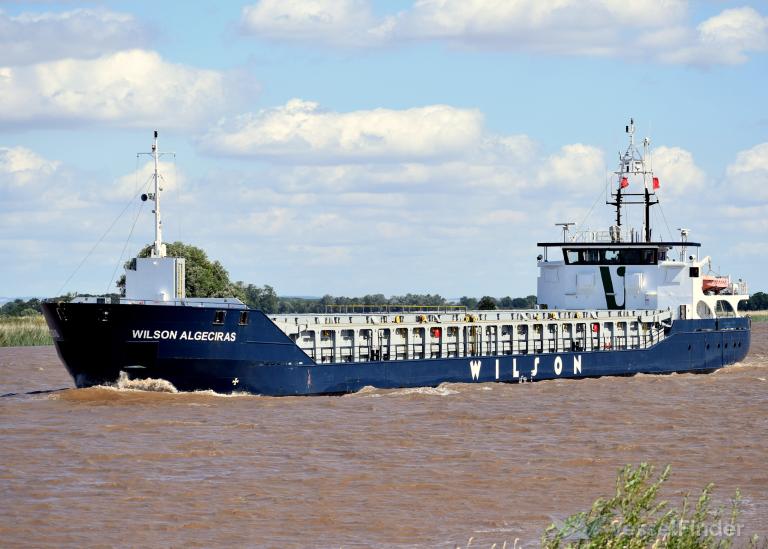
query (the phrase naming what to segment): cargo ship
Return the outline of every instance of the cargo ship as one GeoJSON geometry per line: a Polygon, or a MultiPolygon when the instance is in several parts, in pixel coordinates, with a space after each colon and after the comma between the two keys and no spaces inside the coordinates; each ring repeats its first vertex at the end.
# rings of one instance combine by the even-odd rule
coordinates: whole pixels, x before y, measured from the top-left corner
{"type": "Polygon", "coordinates": [[[185,296],[185,259],[167,256],[162,239],[157,132],[150,153],[155,160],[154,191],[140,198],[154,202],[155,238],[150,257],[136,257],[126,270],[125,295],[115,302],[107,298],[80,297],[67,302],[47,301],[42,308],[59,356],[78,387],[117,383],[120,378],[166,380],[182,391],[211,390],[222,393],[241,392],[275,396],[349,393],[366,387],[393,388],[436,386],[443,383],[528,382],[553,379],[686,372],[708,373],[743,359],[750,347],[751,320],[739,314],[738,303],[749,298],[746,282],[707,272],[710,259],[699,255],[700,243],[688,241],[688,231],[681,228],[678,240],[653,240],[650,211],[658,202],[659,180],[652,171],[649,138],[643,139],[642,154],[635,144],[633,121],[626,128],[630,144],[620,158],[605,204],[615,207],[615,223],[605,231],[574,230],[572,223],[564,223],[556,241],[538,243],[537,308],[529,310],[469,310],[459,307],[420,307],[398,310],[370,305],[333,309],[311,314],[267,314],[233,298],[197,298],[185,296]],[[640,229],[624,227],[622,215],[630,205],[642,205],[644,222],[640,229]]]}

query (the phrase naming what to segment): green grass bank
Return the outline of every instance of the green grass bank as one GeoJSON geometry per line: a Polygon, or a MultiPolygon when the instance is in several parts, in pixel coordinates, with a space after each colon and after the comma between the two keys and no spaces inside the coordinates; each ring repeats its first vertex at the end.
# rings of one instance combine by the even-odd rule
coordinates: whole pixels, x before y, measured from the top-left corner
{"type": "Polygon", "coordinates": [[[753,322],[768,322],[768,310],[763,310],[761,311],[747,311],[746,313],[752,318],[753,322]]]}
{"type": "Polygon", "coordinates": [[[8,316],[0,316],[0,347],[50,345],[53,343],[47,326],[43,316],[39,314],[33,315],[16,317],[8,316]]]}

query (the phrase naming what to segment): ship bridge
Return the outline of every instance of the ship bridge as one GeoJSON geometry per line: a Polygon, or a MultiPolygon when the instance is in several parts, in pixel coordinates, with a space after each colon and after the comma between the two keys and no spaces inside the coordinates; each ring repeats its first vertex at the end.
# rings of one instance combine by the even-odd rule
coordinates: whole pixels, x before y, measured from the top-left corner
{"type": "Polygon", "coordinates": [[[713,318],[717,316],[737,316],[738,301],[746,298],[747,284],[741,281],[733,282],[729,278],[705,274],[711,263],[709,257],[698,259],[700,243],[683,241],[659,242],[544,242],[537,244],[544,249],[538,263],[540,273],[537,282],[538,304],[544,309],[592,309],[623,310],[640,309],[673,310],[675,318],[713,318]]]}

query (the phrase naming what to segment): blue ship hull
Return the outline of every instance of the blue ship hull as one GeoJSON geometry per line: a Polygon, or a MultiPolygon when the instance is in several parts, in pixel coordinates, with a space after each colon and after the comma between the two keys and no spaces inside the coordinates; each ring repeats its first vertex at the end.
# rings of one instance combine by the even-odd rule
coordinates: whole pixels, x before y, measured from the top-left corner
{"type": "Polygon", "coordinates": [[[183,306],[98,304],[90,303],[47,303],[42,306],[59,355],[78,387],[115,383],[123,371],[131,378],[163,378],[182,391],[209,390],[224,393],[235,391],[277,396],[349,393],[365,387],[390,388],[436,386],[442,383],[523,382],[563,378],[579,378],[642,373],[709,372],[744,359],[750,347],[751,322],[749,318],[725,318],[706,320],[676,320],[659,343],[644,349],[525,354],[317,364],[265,315],[259,311],[249,309],[247,323],[240,323],[237,314],[228,315],[221,324],[212,324],[212,309],[183,306]]]}

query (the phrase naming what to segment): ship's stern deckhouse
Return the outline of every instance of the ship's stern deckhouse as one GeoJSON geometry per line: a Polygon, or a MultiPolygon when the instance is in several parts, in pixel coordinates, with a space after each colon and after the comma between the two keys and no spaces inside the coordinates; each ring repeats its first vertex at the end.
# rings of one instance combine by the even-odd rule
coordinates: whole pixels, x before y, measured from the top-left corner
{"type": "Polygon", "coordinates": [[[690,319],[737,315],[738,302],[748,298],[746,283],[708,274],[710,257],[698,258],[700,243],[690,242],[587,243],[561,242],[557,243],[538,243],[544,250],[540,260],[537,287],[538,302],[541,307],[550,309],[671,310],[674,318],[690,319]]]}
{"type": "Polygon", "coordinates": [[[688,241],[688,229],[679,229],[679,240],[668,241],[654,240],[651,224],[651,208],[659,204],[656,192],[661,186],[652,169],[649,137],[643,140],[643,155],[634,145],[634,121],[625,128],[629,136],[629,147],[619,158],[619,164],[607,203],[615,208],[615,222],[607,231],[571,230],[573,223],[557,223],[563,230],[561,242],[542,242],[537,245],[543,249],[538,258],[539,275],[537,283],[538,305],[546,309],[609,310],[670,310],[674,319],[704,319],[725,316],[738,316],[738,303],[749,298],[747,284],[741,280],[732,281],[730,277],[712,273],[710,257],[699,257],[700,243],[688,241]],[[642,206],[642,226],[639,230],[623,226],[625,210],[630,205],[642,206]]]}

